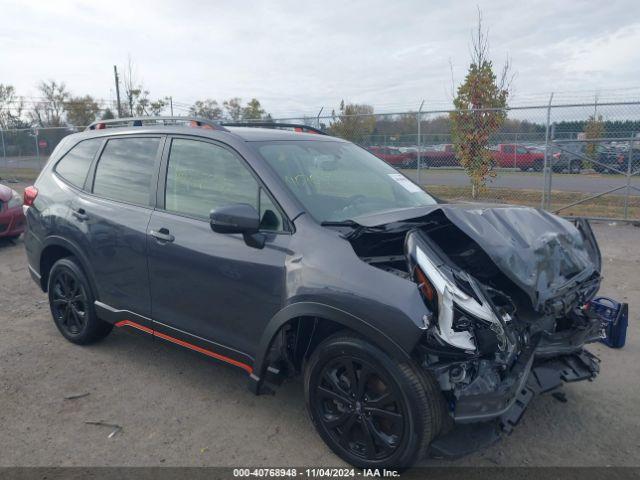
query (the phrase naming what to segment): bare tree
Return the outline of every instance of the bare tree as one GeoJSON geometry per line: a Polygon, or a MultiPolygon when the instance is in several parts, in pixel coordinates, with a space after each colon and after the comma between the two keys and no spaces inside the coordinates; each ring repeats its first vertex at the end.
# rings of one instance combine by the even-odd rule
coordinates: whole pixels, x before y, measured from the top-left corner
{"type": "Polygon", "coordinates": [[[48,82],[44,81],[39,84],[38,89],[42,96],[42,100],[35,103],[30,115],[33,122],[40,126],[55,127],[59,127],[64,125],[64,116],[66,109],[66,104],[71,94],[66,90],[66,85],[62,82],[58,83],[53,80],[49,80],[48,82]]]}
{"type": "Polygon", "coordinates": [[[223,106],[226,111],[227,115],[232,121],[236,122],[241,120],[242,116],[242,112],[243,110],[241,104],[241,98],[235,97],[230,99],[223,102],[223,106]]]}
{"type": "Polygon", "coordinates": [[[19,128],[23,126],[22,116],[24,105],[23,100],[18,97],[13,86],[9,85],[0,84],[0,128],[4,129],[13,128],[19,128]]]}
{"type": "Polygon", "coordinates": [[[129,116],[137,116],[160,115],[169,103],[168,97],[161,98],[154,100],[151,99],[149,90],[145,88],[142,82],[137,79],[134,64],[130,56],[126,66],[123,70],[122,80],[124,89],[125,105],[124,104],[125,113],[129,116]]]}

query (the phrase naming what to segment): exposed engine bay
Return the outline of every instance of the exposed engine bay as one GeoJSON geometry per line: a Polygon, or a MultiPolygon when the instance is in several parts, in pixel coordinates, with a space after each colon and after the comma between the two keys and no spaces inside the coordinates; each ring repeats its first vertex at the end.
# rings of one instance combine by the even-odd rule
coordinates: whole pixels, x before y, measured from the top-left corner
{"type": "Polygon", "coordinates": [[[499,418],[505,423],[513,422],[513,409],[519,397],[527,396],[527,384],[532,393],[547,391],[566,381],[579,380],[595,376],[598,370],[598,360],[583,349],[584,344],[602,338],[602,325],[599,319],[588,311],[588,303],[599,290],[601,261],[599,250],[588,222],[579,220],[574,224],[543,211],[525,207],[496,207],[453,205],[439,205],[418,218],[381,220],[354,219],[359,226],[345,236],[360,258],[373,266],[416,283],[429,312],[424,321],[424,333],[416,352],[417,361],[438,380],[456,422],[468,422],[499,418]]]}

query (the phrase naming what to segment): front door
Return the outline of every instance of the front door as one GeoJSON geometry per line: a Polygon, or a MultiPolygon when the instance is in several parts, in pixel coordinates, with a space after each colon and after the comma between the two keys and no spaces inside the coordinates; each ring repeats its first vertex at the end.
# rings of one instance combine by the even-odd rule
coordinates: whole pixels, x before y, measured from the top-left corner
{"type": "Polygon", "coordinates": [[[283,295],[285,258],[290,235],[283,227],[283,216],[242,158],[226,146],[208,141],[180,138],[172,138],[165,167],[164,195],[159,202],[162,207],[153,212],[148,228],[149,267],[154,328],[169,335],[250,364],[262,331],[270,318],[280,309],[283,295]],[[249,203],[261,212],[263,232],[267,237],[265,248],[259,249],[248,246],[241,235],[213,233],[209,224],[209,214],[212,209],[231,203],[249,203]]]}

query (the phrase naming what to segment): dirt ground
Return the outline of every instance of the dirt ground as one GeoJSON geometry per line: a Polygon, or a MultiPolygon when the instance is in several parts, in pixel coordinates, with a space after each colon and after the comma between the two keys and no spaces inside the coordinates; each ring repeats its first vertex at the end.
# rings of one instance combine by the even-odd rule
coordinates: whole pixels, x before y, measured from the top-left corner
{"type": "MultiPolygon", "coordinates": [[[[46,298],[28,275],[22,240],[15,243],[0,241],[0,466],[272,466],[341,465],[341,461],[328,450],[315,432],[305,413],[301,383],[298,379],[285,384],[274,396],[254,396],[247,390],[245,372],[175,346],[119,330],[100,343],[90,347],[78,347],[64,340],[51,321],[46,298]],[[122,425],[123,430],[109,438],[112,428],[86,424],[90,420],[122,425]],[[72,400],[66,396],[89,394],[72,400]]],[[[627,347],[614,351],[598,343],[590,348],[602,359],[602,373],[595,381],[564,386],[567,404],[545,395],[534,400],[513,434],[486,450],[456,461],[454,465],[493,466],[497,465],[568,466],[640,465],[640,328],[637,300],[640,296],[640,228],[628,225],[596,224],[594,228],[602,248],[605,278],[601,293],[632,303],[627,347]]],[[[424,460],[425,465],[452,465],[444,461],[424,460]]]]}

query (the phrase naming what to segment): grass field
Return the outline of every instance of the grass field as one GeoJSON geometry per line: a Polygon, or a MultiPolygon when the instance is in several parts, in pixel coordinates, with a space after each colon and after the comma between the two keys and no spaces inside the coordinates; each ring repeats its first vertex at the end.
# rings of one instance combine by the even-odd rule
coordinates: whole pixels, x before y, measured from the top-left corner
{"type": "MultiPolygon", "coordinates": [[[[551,210],[565,216],[579,216],[613,218],[624,218],[625,200],[624,195],[607,195],[589,200],[569,208],[562,208],[568,205],[589,198],[590,194],[552,190],[551,199],[551,210]]],[[[542,192],[538,190],[527,190],[503,188],[488,188],[481,193],[478,201],[524,205],[540,208],[542,199],[542,192]]],[[[471,187],[441,186],[433,186],[428,187],[429,192],[442,199],[456,201],[472,201],[471,187]]],[[[640,221],[640,196],[629,196],[627,207],[627,218],[640,221]]]]}

